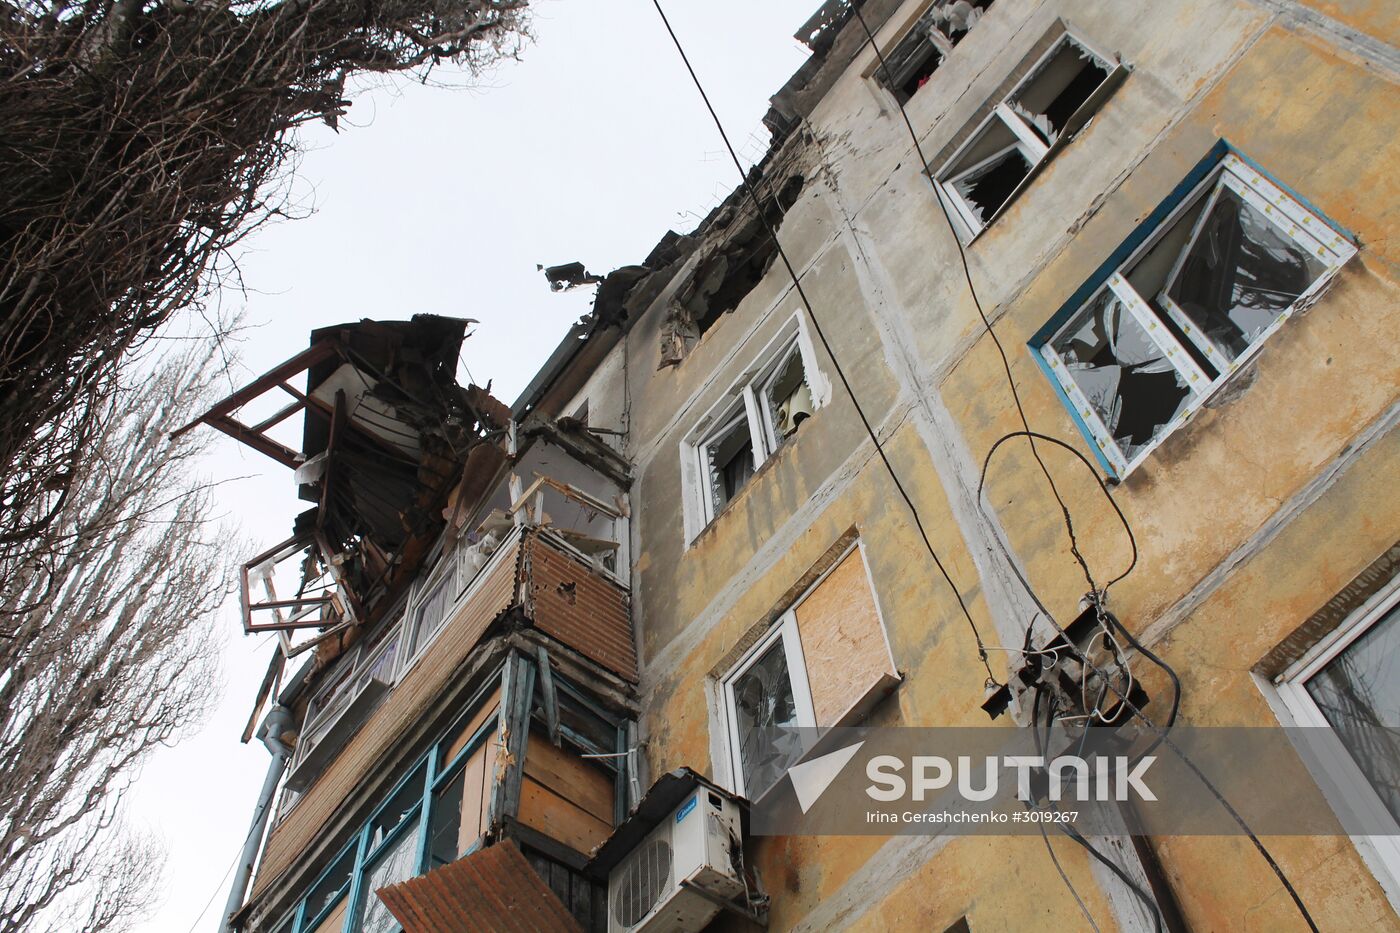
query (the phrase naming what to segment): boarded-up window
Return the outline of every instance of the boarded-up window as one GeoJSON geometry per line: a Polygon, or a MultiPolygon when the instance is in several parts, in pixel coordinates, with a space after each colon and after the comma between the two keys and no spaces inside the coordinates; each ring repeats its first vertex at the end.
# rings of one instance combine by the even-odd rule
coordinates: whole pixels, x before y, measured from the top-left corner
{"type": "Polygon", "coordinates": [[[851,549],[796,607],[795,612],[816,724],[823,727],[837,725],[862,711],[862,707],[875,699],[897,679],[860,547],[851,549]]]}
{"type": "Polygon", "coordinates": [[[812,570],[814,575],[827,568],[827,572],[755,642],[747,647],[720,680],[733,789],[752,800],[760,798],[810,748],[811,729],[855,724],[898,680],[860,548],[828,551],[828,558],[812,570]]]}
{"type": "Polygon", "coordinates": [[[492,783],[487,765],[487,753],[494,748],[488,741],[478,747],[452,777],[435,792],[429,841],[430,869],[454,861],[474,846],[487,827],[490,794],[492,783]]]}

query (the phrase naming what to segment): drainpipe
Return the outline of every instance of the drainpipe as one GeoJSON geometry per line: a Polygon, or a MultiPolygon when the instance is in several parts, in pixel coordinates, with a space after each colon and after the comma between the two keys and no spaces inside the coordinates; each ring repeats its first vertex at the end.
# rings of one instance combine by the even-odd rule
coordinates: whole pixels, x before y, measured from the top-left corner
{"type": "Polygon", "coordinates": [[[273,706],[261,725],[258,735],[269,751],[272,757],[256,806],[225,907],[220,933],[234,933],[230,919],[241,907],[271,811],[272,801],[292,750],[278,737],[292,725],[291,711],[279,704],[273,706]]]}

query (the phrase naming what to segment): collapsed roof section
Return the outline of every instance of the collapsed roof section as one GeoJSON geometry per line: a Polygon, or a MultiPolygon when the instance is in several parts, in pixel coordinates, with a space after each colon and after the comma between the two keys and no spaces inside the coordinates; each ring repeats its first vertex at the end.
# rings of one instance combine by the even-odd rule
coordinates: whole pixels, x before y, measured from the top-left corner
{"type": "MultiPolygon", "coordinates": [[[[762,217],[741,184],[687,236],[669,230],[641,266],[625,266],[602,278],[592,312],[574,327],[512,408],[518,417],[535,410],[556,417],[601,360],[668,284],[677,284],[661,328],[658,370],[679,365],[704,331],[739,303],[767,272],[778,253],[768,228],[776,229],[789,208],[798,200],[806,183],[820,172],[816,142],[804,128],[805,120],[868,42],[853,14],[858,8],[872,29],[877,31],[900,6],[900,0],[827,0],[794,34],[813,53],[770,100],[770,109],[762,121],[772,135],[767,153],[748,172],[747,180],[760,197],[762,217]]],[[[578,262],[544,269],[554,291],[600,280],[578,262]]]]}
{"type": "Polygon", "coordinates": [[[230,395],[181,431],[204,422],[295,470],[300,498],[315,504],[296,518],[292,538],[243,570],[245,626],[280,630],[361,624],[375,619],[414,572],[445,524],[443,512],[449,496],[462,503],[489,489],[504,465],[510,411],[480,386],[459,386],[454,373],[469,321],[419,314],[408,321],[361,321],[313,331],[309,348],[230,395]],[[273,591],[274,564],[288,559],[300,562],[300,576],[291,593],[273,591]],[[248,413],[282,395],[291,401],[254,422],[248,413]],[[302,414],[299,451],[286,434],[287,421],[302,414]],[[259,582],[267,590],[265,599],[251,593],[259,582]],[[292,385],[304,373],[303,388],[292,385]]]}

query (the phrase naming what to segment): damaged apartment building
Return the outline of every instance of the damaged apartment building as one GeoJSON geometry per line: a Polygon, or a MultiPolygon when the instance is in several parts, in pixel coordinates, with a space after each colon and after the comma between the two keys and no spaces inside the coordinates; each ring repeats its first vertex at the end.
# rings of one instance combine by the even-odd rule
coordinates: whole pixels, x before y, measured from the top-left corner
{"type": "MultiPolygon", "coordinates": [[[[1038,836],[760,836],[748,814],[800,756],[768,727],[1031,725],[1042,713],[1037,684],[1055,629],[1107,608],[1133,650],[1099,660],[1131,671],[1134,700],[1183,724],[1323,726],[1338,750],[1318,782],[1332,805],[1400,819],[1396,753],[1356,740],[1361,724],[1400,725],[1394,658],[1400,650],[1400,354],[1400,183],[1400,22],[1385,5],[1348,0],[1178,0],[1145,4],[1077,0],[832,0],[799,31],[812,55],[771,101],[772,147],[732,195],[686,236],[668,232],[641,263],[596,276],[578,262],[546,270],[552,287],[596,287],[595,303],[512,405],[454,379],[465,322],[425,316],[316,330],[307,348],[200,418],[288,467],[306,504],[286,538],[243,564],[242,604],[247,631],[279,635],[244,741],[262,740],[273,755],[224,926],[247,933],[503,930],[1030,930],[1187,930],[1400,930],[1400,835],[1269,838],[1272,866],[1241,836],[1135,835],[1096,840],[1104,860],[1059,837],[1052,862],[1038,836]]],[[[1050,696],[1050,715],[1087,712],[1078,691],[1050,696]]]]}

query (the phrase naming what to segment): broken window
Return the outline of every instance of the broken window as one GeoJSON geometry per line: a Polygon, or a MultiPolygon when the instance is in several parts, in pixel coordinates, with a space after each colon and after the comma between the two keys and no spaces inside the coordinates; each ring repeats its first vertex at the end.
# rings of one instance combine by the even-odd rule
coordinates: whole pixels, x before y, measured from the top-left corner
{"type": "Polygon", "coordinates": [[[754,452],[747,414],[740,409],[703,447],[706,477],[714,514],[718,514],[737,494],[754,472],[754,452]]]}
{"type": "Polygon", "coordinates": [[[1279,676],[1274,685],[1285,712],[1284,725],[1304,727],[1313,750],[1309,766],[1346,822],[1373,828],[1374,835],[1354,836],[1383,883],[1400,879],[1400,730],[1400,679],[1394,675],[1395,658],[1400,655],[1400,577],[1385,581],[1339,625],[1279,676]]]}
{"type": "Polygon", "coordinates": [[[790,611],[725,679],[723,684],[730,735],[731,764],[737,792],[755,800],[779,779],[803,752],[803,738],[799,728],[816,726],[794,615],[790,611]]]}
{"type": "Polygon", "coordinates": [[[1225,379],[1266,336],[1356,251],[1352,244],[1232,153],[1172,210],[1166,219],[1038,349],[1080,420],[1114,472],[1124,474],[1225,379]]]}
{"type": "Polygon", "coordinates": [[[992,0],[943,0],[932,5],[898,43],[884,55],[884,67],[878,68],[876,75],[882,84],[892,92],[901,105],[906,103],[932,76],[955,46],[970,30],[987,8],[991,6],[992,0]]]}
{"type": "Polygon", "coordinates": [[[1146,327],[1111,290],[1105,287],[1050,345],[1104,430],[1110,435],[1125,459],[1130,460],[1155,439],[1184,408],[1193,395],[1191,381],[1168,360],[1169,349],[1151,339],[1146,327]]]}
{"type": "Polygon", "coordinates": [[[308,926],[324,915],[348,892],[356,858],[355,846],[352,844],[344,850],[311,888],[306,897],[304,914],[308,921],[308,926]]]}
{"type": "Polygon", "coordinates": [[[794,340],[763,385],[759,394],[765,426],[772,449],[796,433],[801,424],[813,413],[812,394],[807,382],[800,350],[794,340]]]}
{"type": "Polygon", "coordinates": [[[1092,51],[1080,41],[1066,32],[1055,42],[970,136],[936,172],[937,186],[972,236],[989,224],[1027,183],[1035,172],[1085,124],[1123,73],[1123,68],[1092,51]]]}
{"type": "Polygon", "coordinates": [[[399,928],[398,922],[376,893],[381,888],[407,880],[417,875],[419,842],[415,817],[414,822],[381,848],[373,857],[359,885],[359,901],[357,915],[361,918],[360,933],[391,933],[399,928]]]}
{"type": "Polygon", "coordinates": [[[735,498],[757,468],[798,430],[824,402],[830,389],[809,361],[812,353],[799,318],[794,316],[740,382],[731,388],[725,408],[702,419],[682,446],[686,474],[693,473],[696,479],[685,503],[686,530],[691,539],[735,498]]]}

